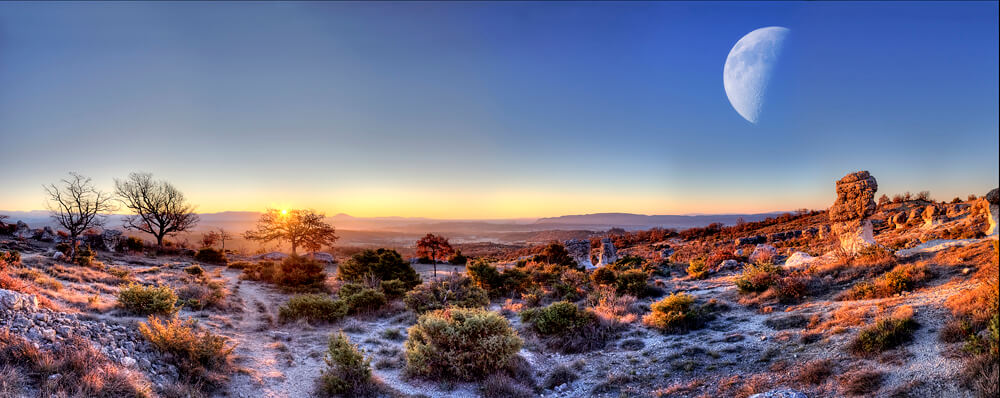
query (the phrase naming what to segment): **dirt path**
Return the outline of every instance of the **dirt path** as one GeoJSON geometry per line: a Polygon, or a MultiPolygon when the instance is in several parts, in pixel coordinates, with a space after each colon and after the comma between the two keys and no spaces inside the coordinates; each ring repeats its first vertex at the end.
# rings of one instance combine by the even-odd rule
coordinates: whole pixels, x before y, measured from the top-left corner
{"type": "Polygon", "coordinates": [[[241,342],[235,351],[238,357],[237,364],[243,369],[234,376],[229,386],[229,396],[242,397],[306,397],[312,394],[314,383],[323,366],[322,353],[325,343],[325,332],[311,328],[281,327],[271,321],[277,318],[277,305],[285,301],[287,296],[271,289],[259,282],[238,280],[239,271],[225,270],[222,274],[232,292],[232,300],[242,303],[243,316],[233,317],[233,330],[223,333],[241,342]]]}

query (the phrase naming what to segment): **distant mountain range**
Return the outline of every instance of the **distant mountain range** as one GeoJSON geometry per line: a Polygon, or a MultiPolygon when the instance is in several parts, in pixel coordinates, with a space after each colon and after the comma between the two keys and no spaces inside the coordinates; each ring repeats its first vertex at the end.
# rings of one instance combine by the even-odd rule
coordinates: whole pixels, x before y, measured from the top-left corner
{"type": "MultiPolygon", "coordinates": [[[[682,229],[705,226],[712,223],[735,224],[741,218],[746,221],[755,221],[779,214],[775,213],[698,215],[647,215],[627,213],[603,213],[550,217],[535,219],[448,220],[417,217],[356,217],[341,213],[327,218],[329,222],[339,229],[365,231],[391,231],[408,233],[447,232],[467,234],[509,232],[522,232],[552,230],[584,230],[601,231],[613,228],[636,230],[657,227],[682,229]]],[[[232,211],[200,214],[199,230],[220,227],[238,231],[249,229],[255,225],[260,213],[232,211]]],[[[21,220],[33,226],[54,225],[46,210],[0,212],[10,217],[9,222],[21,220]]],[[[120,215],[111,215],[108,220],[108,226],[120,226],[120,215]]]]}

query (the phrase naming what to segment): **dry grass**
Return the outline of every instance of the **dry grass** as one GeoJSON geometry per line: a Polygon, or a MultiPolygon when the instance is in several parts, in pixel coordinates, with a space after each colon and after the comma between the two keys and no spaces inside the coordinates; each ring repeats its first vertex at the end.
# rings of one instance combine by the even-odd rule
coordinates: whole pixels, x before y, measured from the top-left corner
{"type": "Polygon", "coordinates": [[[198,333],[193,322],[174,319],[163,322],[151,316],[147,323],[140,323],[139,328],[143,336],[148,340],[160,351],[172,355],[174,363],[185,377],[191,382],[197,385],[202,385],[209,389],[219,387],[227,380],[228,376],[234,369],[232,354],[236,344],[230,345],[227,338],[213,334],[206,330],[198,333]]]}
{"type": "Polygon", "coordinates": [[[833,372],[833,364],[831,360],[827,359],[820,359],[811,361],[802,366],[797,378],[802,383],[816,385],[825,381],[833,372]]]}
{"type": "Polygon", "coordinates": [[[78,338],[72,338],[50,351],[37,348],[27,340],[0,329],[0,393],[7,389],[14,390],[29,384],[38,390],[42,396],[125,397],[149,397],[154,396],[149,382],[141,373],[126,369],[116,364],[99,352],[88,341],[78,338]],[[19,376],[20,382],[6,380],[14,376],[19,376]],[[61,376],[53,378],[49,377],[57,374],[61,376]]]}
{"type": "Polygon", "coordinates": [[[845,394],[853,396],[868,396],[872,395],[880,389],[883,382],[883,373],[871,370],[856,370],[844,374],[838,379],[842,389],[845,394]]]}

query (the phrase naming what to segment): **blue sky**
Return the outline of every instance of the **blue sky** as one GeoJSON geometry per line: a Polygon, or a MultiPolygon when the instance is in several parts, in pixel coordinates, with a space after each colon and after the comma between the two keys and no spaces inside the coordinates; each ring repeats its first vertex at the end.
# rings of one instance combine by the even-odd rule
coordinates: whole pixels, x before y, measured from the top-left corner
{"type": "Polygon", "coordinates": [[[202,211],[259,210],[267,206],[305,207],[364,216],[393,215],[456,218],[528,217],[611,211],[654,214],[748,212],[828,207],[835,195],[833,181],[849,172],[867,168],[877,177],[883,193],[929,190],[939,199],[988,191],[998,185],[998,74],[998,3],[760,3],[738,2],[535,3],[445,2],[423,3],[34,3],[0,3],[0,210],[43,209],[42,184],[56,181],[71,170],[92,176],[103,189],[130,171],[144,170],[174,182],[202,211]],[[722,86],[722,68],[732,44],[753,29],[777,25],[792,30],[775,74],[764,116],[756,126],[745,121],[731,107],[722,86]]]}

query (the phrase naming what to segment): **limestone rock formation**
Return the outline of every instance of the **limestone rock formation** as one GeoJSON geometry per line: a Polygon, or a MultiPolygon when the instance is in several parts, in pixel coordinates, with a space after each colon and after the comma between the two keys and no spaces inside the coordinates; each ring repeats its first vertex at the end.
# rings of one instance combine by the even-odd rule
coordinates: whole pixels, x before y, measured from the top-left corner
{"type": "Polygon", "coordinates": [[[784,262],[785,267],[795,267],[810,263],[817,259],[806,252],[796,251],[784,262]]]}
{"type": "Polygon", "coordinates": [[[590,248],[590,240],[572,239],[564,242],[564,246],[571,257],[580,265],[588,269],[595,267],[591,261],[590,248]]]}
{"type": "Polygon", "coordinates": [[[278,261],[283,260],[289,256],[283,253],[275,251],[276,252],[271,252],[259,255],[254,257],[254,259],[259,260],[263,260],[278,261]]]}
{"type": "Polygon", "coordinates": [[[927,205],[921,214],[924,223],[923,228],[931,228],[941,224],[941,220],[939,218],[940,213],[937,207],[933,205],[927,205]]]}
{"type": "Polygon", "coordinates": [[[14,236],[20,239],[26,239],[32,237],[33,232],[26,223],[22,221],[18,221],[16,228],[14,232],[14,236]]]}
{"type": "Polygon", "coordinates": [[[989,228],[986,233],[989,235],[998,235],[998,215],[1000,215],[1000,189],[995,188],[988,193],[985,198],[989,205],[988,209],[989,213],[988,222],[989,220],[989,228]]]}
{"type": "Polygon", "coordinates": [[[961,203],[948,206],[946,213],[947,218],[955,218],[961,216],[966,213],[970,208],[970,204],[961,203]]]}
{"type": "Polygon", "coordinates": [[[749,260],[756,263],[761,262],[768,262],[772,261],[777,254],[777,249],[771,245],[763,244],[758,244],[750,255],[749,260]]]}
{"type": "Polygon", "coordinates": [[[335,259],[333,255],[329,253],[323,252],[311,252],[304,255],[318,261],[333,264],[331,263],[335,263],[335,259]]]}
{"type": "Polygon", "coordinates": [[[837,199],[829,210],[829,216],[832,223],[831,231],[838,237],[842,249],[853,254],[868,246],[875,244],[870,217],[876,211],[875,194],[877,190],[877,181],[867,170],[849,174],[837,181],[836,185],[837,199]]]}
{"type": "Polygon", "coordinates": [[[906,212],[899,212],[892,215],[889,220],[889,224],[892,228],[897,229],[901,229],[905,228],[908,218],[906,212]]]}
{"type": "Polygon", "coordinates": [[[594,266],[599,267],[611,264],[618,260],[618,257],[613,243],[610,238],[603,238],[600,246],[596,255],[597,262],[594,266]]]}

